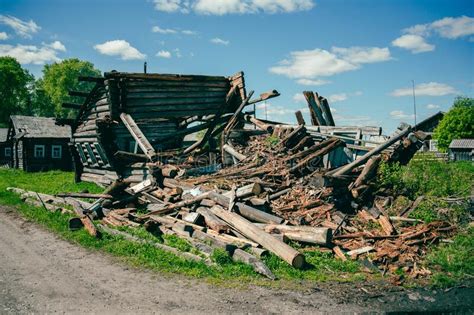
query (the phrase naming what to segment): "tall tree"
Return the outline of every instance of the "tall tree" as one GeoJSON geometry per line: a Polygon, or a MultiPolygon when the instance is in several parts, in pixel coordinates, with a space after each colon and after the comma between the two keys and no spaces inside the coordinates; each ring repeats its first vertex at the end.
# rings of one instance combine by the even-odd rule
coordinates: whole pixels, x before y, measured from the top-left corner
{"type": "Polygon", "coordinates": [[[27,70],[23,69],[16,59],[8,56],[0,57],[0,124],[5,124],[9,121],[9,116],[13,114],[32,114],[34,111],[30,93],[30,90],[34,81],[33,77],[27,70]]]}
{"type": "Polygon", "coordinates": [[[77,96],[72,97],[67,94],[69,90],[88,92],[92,87],[94,83],[86,82],[78,82],[78,76],[100,76],[100,71],[96,69],[92,63],[75,58],[73,59],[67,59],[60,62],[49,65],[45,65],[43,69],[43,77],[38,82],[38,91],[37,96],[39,97],[38,101],[44,102],[45,106],[51,101],[52,106],[46,106],[39,111],[41,115],[53,115],[57,117],[73,116],[73,110],[63,109],[61,104],[64,102],[83,103],[83,98],[77,96]]]}
{"type": "Polygon", "coordinates": [[[453,139],[474,139],[474,99],[466,97],[457,97],[454,102],[453,107],[447,112],[434,131],[433,137],[438,140],[438,149],[441,151],[446,152],[450,144],[453,139]]]}

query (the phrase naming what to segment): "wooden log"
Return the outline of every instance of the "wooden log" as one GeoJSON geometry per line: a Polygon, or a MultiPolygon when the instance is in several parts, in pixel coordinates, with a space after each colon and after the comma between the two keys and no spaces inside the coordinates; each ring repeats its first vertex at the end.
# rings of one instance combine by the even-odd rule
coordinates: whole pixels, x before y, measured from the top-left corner
{"type": "Polygon", "coordinates": [[[303,94],[307,102],[309,107],[315,115],[317,125],[325,126],[327,124],[323,116],[322,117],[322,112],[317,103],[313,92],[309,91],[304,91],[303,94]]]}
{"type": "Polygon", "coordinates": [[[223,221],[221,220],[211,212],[208,208],[204,207],[200,207],[196,209],[197,213],[201,214],[204,218],[206,225],[211,229],[219,233],[222,232],[227,232],[230,230],[228,225],[223,221]]]}
{"type": "Polygon", "coordinates": [[[273,125],[269,124],[266,123],[258,119],[251,115],[245,115],[244,117],[246,121],[248,121],[252,123],[260,129],[269,133],[273,133],[273,125]]]}
{"type": "Polygon", "coordinates": [[[138,162],[146,162],[150,159],[144,154],[130,153],[131,152],[121,151],[119,150],[114,153],[114,159],[116,159],[120,161],[131,162],[129,163],[138,162]]]}
{"type": "Polygon", "coordinates": [[[328,123],[329,126],[335,126],[335,124],[330,108],[329,104],[326,98],[320,98],[320,105],[327,123],[328,123]]]}
{"type": "Polygon", "coordinates": [[[108,194],[102,194],[82,193],[58,193],[60,194],[56,194],[56,196],[61,197],[83,198],[96,199],[101,199],[99,198],[106,199],[110,199],[114,198],[110,195],[108,194]]]}
{"type": "Polygon", "coordinates": [[[81,204],[77,201],[76,201],[71,198],[72,200],[71,202],[74,210],[82,222],[84,226],[84,227],[89,234],[94,237],[98,237],[98,232],[92,220],[88,215],[84,213],[84,209],[81,204]]]}
{"type": "Polygon", "coordinates": [[[374,148],[358,159],[329,173],[330,175],[335,176],[339,176],[344,175],[350,172],[355,168],[367,162],[369,158],[380,153],[384,150],[405,136],[411,131],[411,127],[409,125],[399,133],[390,138],[387,142],[381,144],[374,148]]]}
{"type": "Polygon", "coordinates": [[[168,205],[160,209],[152,211],[145,215],[140,218],[143,218],[141,219],[150,217],[150,215],[163,214],[169,213],[183,207],[188,207],[192,205],[198,204],[201,200],[206,199],[207,199],[214,193],[210,191],[210,192],[203,193],[193,198],[183,200],[174,204],[168,205]]]}
{"type": "Polygon", "coordinates": [[[315,152],[309,155],[294,166],[290,169],[290,173],[294,173],[308,167],[309,166],[314,167],[313,163],[317,159],[319,159],[333,150],[340,146],[344,145],[344,142],[338,139],[337,139],[326,146],[315,152]]]}
{"type": "Polygon", "coordinates": [[[247,252],[240,249],[236,249],[233,254],[232,257],[234,261],[242,262],[248,264],[258,273],[259,273],[272,280],[275,280],[275,276],[265,264],[258,259],[253,255],[247,252]]]}
{"type": "Polygon", "coordinates": [[[300,112],[299,110],[295,112],[295,114],[297,121],[298,125],[304,125],[306,124],[303,116],[301,110],[300,112]]]}
{"type": "Polygon", "coordinates": [[[215,206],[210,209],[214,214],[229,224],[240,233],[251,240],[258,243],[262,246],[275,254],[296,268],[302,268],[304,265],[304,255],[282,242],[279,241],[269,234],[263,231],[244,218],[235,213],[229,212],[218,206],[215,206]]]}
{"type": "Polygon", "coordinates": [[[244,155],[235,150],[231,145],[227,144],[226,143],[223,147],[223,150],[228,153],[234,157],[239,161],[245,160],[247,157],[244,155]]]}
{"type": "MultiPolygon", "coordinates": [[[[239,187],[235,190],[235,197],[239,198],[243,198],[255,195],[259,195],[262,191],[262,186],[258,183],[252,183],[247,185],[239,187]]],[[[230,191],[228,192],[223,193],[223,195],[230,198],[231,193],[230,191]]]]}
{"type": "MultiPolygon", "coordinates": [[[[239,214],[248,219],[252,220],[256,222],[265,223],[281,224],[284,220],[279,217],[259,210],[247,205],[240,202],[236,202],[235,205],[239,212],[239,214]]],[[[211,192],[208,198],[213,200],[220,205],[226,208],[229,208],[230,198],[214,192],[211,192]]]]}
{"type": "Polygon", "coordinates": [[[137,237],[125,232],[112,229],[103,225],[100,225],[100,228],[109,234],[123,237],[125,239],[134,242],[145,244],[149,244],[157,248],[173,254],[177,256],[187,260],[191,260],[200,262],[203,261],[207,264],[210,264],[203,259],[203,258],[188,252],[183,252],[173,247],[158,243],[141,239],[137,237]]]}
{"type": "Polygon", "coordinates": [[[332,230],[328,228],[321,227],[303,226],[298,226],[280,225],[271,224],[267,225],[257,225],[261,228],[268,233],[284,234],[288,239],[325,246],[331,245],[332,234],[332,230]]]}
{"type": "Polygon", "coordinates": [[[361,173],[358,177],[354,183],[351,188],[356,188],[362,185],[363,184],[367,184],[369,180],[375,176],[379,164],[381,160],[381,156],[373,156],[368,160],[361,173]]]}

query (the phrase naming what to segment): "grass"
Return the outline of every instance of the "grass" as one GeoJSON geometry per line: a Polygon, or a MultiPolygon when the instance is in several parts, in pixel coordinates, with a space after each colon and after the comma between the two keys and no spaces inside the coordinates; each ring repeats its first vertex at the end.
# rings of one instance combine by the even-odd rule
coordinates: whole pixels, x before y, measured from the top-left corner
{"type": "Polygon", "coordinates": [[[447,287],[455,285],[464,281],[471,280],[474,278],[474,228],[471,227],[459,234],[454,238],[453,243],[443,244],[438,246],[430,251],[427,257],[426,262],[427,266],[431,269],[435,271],[432,278],[432,284],[437,287],[447,287]]]}
{"type": "MultiPolygon", "coordinates": [[[[94,193],[101,192],[102,188],[90,183],[74,184],[73,179],[73,174],[63,172],[27,173],[16,170],[0,169],[0,204],[14,206],[23,217],[39,224],[58,235],[64,239],[89,249],[106,253],[116,257],[134,266],[171,274],[178,274],[205,279],[211,282],[234,286],[239,286],[245,284],[255,284],[280,287],[301,287],[301,282],[328,281],[359,281],[365,279],[365,275],[360,272],[359,264],[353,261],[343,262],[335,259],[329,254],[316,251],[305,253],[309,266],[304,270],[296,270],[273,254],[263,260],[279,280],[272,282],[255,273],[249,265],[233,262],[225,252],[215,251],[211,257],[217,266],[210,267],[200,262],[187,261],[172,254],[156,248],[148,244],[139,244],[125,240],[119,236],[112,236],[105,233],[101,239],[93,238],[83,230],[72,232],[67,229],[70,216],[51,212],[24,204],[17,195],[6,191],[7,186],[12,186],[44,193],[53,194],[61,192],[77,192],[87,190],[94,193]]],[[[183,251],[193,251],[192,247],[185,241],[176,237],[166,236],[162,239],[154,236],[143,229],[126,229],[131,233],[142,238],[159,242],[163,241],[168,245],[175,247],[183,251]]]]}

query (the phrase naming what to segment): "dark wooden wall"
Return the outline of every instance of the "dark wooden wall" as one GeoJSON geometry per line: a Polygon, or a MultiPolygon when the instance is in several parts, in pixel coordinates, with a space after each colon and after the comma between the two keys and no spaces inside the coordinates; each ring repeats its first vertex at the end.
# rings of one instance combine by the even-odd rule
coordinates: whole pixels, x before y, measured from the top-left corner
{"type": "Polygon", "coordinates": [[[41,138],[29,139],[31,138],[25,138],[19,140],[16,146],[14,146],[14,156],[13,163],[14,167],[30,172],[55,170],[72,171],[72,160],[68,145],[69,139],[41,138]],[[36,158],[34,155],[34,145],[45,145],[45,153],[44,158],[36,158]],[[52,145],[61,145],[62,150],[62,154],[61,158],[52,158],[52,145]]]}
{"type": "MultiPolygon", "coordinates": [[[[5,156],[5,148],[11,148],[11,147],[10,143],[6,142],[1,142],[0,145],[0,166],[6,165],[6,164],[10,165],[12,160],[12,156],[9,157],[5,156]]],[[[12,153],[13,155],[13,152],[12,153]]]]}

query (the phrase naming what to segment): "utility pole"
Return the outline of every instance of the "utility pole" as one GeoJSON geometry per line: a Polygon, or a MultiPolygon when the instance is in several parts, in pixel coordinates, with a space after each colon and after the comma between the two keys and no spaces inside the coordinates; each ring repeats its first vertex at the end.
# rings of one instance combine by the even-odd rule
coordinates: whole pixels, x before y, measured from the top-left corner
{"type": "MultiPolygon", "coordinates": [[[[417,121],[416,114],[417,116],[416,111],[416,103],[415,86],[415,81],[413,80],[412,79],[413,96],[413,101],[414,117],[414,126],[416,127],[417,121]]],[[[416,128],[415,129],[416,131],[416,128]]]]}

